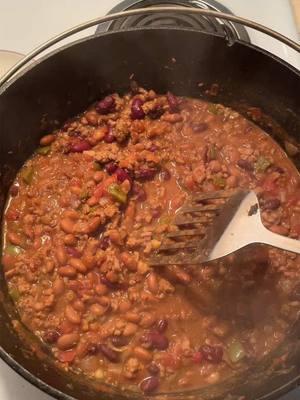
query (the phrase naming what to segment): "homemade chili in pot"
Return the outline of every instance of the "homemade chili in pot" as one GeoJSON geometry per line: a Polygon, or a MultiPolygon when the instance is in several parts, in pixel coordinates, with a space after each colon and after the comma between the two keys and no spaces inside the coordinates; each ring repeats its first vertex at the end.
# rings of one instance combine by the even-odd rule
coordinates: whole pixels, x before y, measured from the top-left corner
{"type": "Polygon", "coordinates": [[[122,388],[140,390],[147,393],[195,388],[218,382],[248,367],[262,358],[282,341],[298,313],[300,301],[299,258],[294,254],[265,246],[254,246],[218,261],[198,266],[149,268],[147,257],[159,247],[163,236],[170,228],[173,215],[193,191],[204,192],[238,187],[254,189],[259,197],[264,225],[278,234],[300,238],[300,180],[297,170],[280,147],[258,127],[230,108],[190,98],[179,98],[170,93],[161,95],[135,87],[133,91],[121,98],[117,93],[106,97],[56,131],[43,137],[40,146],[19,172],[12,186],[5,214],[3,255],[2,262],[10,294],[25,325],[46,343],[61,366],[122,388]]]}

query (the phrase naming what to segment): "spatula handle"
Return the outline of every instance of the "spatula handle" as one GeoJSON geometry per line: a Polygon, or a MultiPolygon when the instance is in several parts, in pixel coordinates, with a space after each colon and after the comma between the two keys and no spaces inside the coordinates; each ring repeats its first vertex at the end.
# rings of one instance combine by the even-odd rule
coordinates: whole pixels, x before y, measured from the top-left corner
{"type": "Polygon", "coordinates": [[[263,228],[260,233],[259,241],[262,243],[266,244],[285,250],[300,254],[300,240],[292,239],[288,237],[277,234],[265,228],[263,228]]]}

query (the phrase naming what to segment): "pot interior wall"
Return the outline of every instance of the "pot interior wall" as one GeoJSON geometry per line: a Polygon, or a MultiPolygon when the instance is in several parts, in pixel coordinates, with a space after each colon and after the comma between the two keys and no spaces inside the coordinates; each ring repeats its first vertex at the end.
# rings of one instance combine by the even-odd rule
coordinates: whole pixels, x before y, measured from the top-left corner
{"type": "MultiPolygon", "coordinates": [[[[14,79],[0,93],[0,125],[1,141],[0,146],[1,206],[3,207],[8,187],[16,172],[37,146],[39,137],[84,109],[103,94],[116,91],[120,93],[128,90],[130,76],[145,88],[152,88],[158,92],[172,91],[177,94],[196,97],[205,96],[201,83],[209,84],[218,83],[221,89],[217,97],[212,99],[229,105],[241,100],[256,107],[260,107],[286,130],[295,140],[300,141],[300,76],[294,71],[270,56],[254,48],[237,43],[228,48],[223,38],[211,36],[197,31],[162,28],[151,29],[112,33],[90,38],[56,51],[37,63],[14,79]]],[[[22,343],[12,328],[7,306],[5,283],[2,276],[0,283],[3,296],[0,306],[0,346],[31,373],[48,384],[78,399],[123,398],[106,395],[102,397],[87,389],[76,379],[70,378],[73,384],[68,386],[69,380],[47,361],[41,366],[34,355],[29,357],[22,349],[22,343]]],[[[294,365],[288,375],[272,376],[256,379],[256,386],[250,378],[247,385],[239,393],[249,390],[249,399],[256,399],[268,393],[296,377],[300,370],[300,365],[294,365]]],[[[40,388],[49,389],[40,382],[40,388]]],[[[269,398],[275,398],[278,394],[271,394],[269,398]]],[[[55,391],[51,393],[59,397],[55,391]]]]}

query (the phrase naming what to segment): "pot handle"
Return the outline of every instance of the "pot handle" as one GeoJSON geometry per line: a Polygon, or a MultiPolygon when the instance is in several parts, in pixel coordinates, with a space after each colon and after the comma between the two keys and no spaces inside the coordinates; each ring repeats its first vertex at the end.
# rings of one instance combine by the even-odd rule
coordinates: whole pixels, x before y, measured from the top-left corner
{"type": "Polygon", "coordinates": [[[11,77],[23,67],[43,52],[59,42],[77,33],[94,26],[102,23],[111,21],[120,18],[143,14],[151,14],[175,12],[180,13],[199,14],[208,17],[212,17],[235,22],[263,33],[270,36],[300,53],[300,44],[299,44],[283,35],[256,22],[233,15],[211,10],[181,7],[153,7],[149,8],[143,8],[125,11],[108,15],[91,20],[67,30],[44,43],[39,46],[32,51],[11,68],[0,80],[0,90],[4,86],[11,77]]]}

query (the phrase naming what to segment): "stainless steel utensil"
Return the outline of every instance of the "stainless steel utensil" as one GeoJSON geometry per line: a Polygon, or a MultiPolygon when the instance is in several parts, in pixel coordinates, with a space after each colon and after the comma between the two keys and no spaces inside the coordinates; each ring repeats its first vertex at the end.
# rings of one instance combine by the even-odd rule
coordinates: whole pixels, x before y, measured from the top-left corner
{"type": "Polygon", "coordinates": [[[196,264],[216,259],[227,255],[252,243],[262,243],[300,254],[300,241],[276,234],[266,229],[262,223],[258,199],[254,191],[232,190],[214,192],[194,195],[177,213],[174,219],[175,230],[167,234],[160,247],[150,259],[150,265],[183,264],[196,264]]]}

